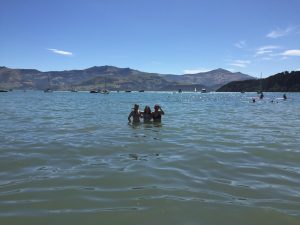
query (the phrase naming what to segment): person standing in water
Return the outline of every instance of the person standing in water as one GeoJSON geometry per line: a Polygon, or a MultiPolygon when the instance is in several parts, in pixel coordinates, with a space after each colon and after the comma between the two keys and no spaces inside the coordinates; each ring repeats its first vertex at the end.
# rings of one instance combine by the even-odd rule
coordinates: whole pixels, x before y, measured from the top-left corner
{"type": "Polygon", "coordinates": [[[259,98],[262,99],[264,98],[264,95],[262,91],[259,98]]]}
{"type": "Polygon", "coordinates": [[[283,99],[286,100],[287,100],[287,98],[286,94],[283,94],[283,99]]]}
{"type": "Polygon", "coordinates": [[[150,107],[149,106],[145,106],[144,111],[142,114],[142,115],[144,122],[150,122],[152,119],[153,118],[150,107]]]}
{"type": "Polygon", "coordinates": [[[131,111],[128,117],[128,121],[131,122],[131,118],[132,116],[133,120],[132,122],[134,123],[138,123],[140,122],[140,118],[142,115],[140,111],[139,110],[139,105],[135,104],[133,110],[134,111],[131,111]]]}
{"type": "Polygon", "coordinates": [[[154,112],[152,112],[153,122],[161,122],[161,116],[164,115],[164,112],[161,107],[157,104],[154,106],[154,112]]]}

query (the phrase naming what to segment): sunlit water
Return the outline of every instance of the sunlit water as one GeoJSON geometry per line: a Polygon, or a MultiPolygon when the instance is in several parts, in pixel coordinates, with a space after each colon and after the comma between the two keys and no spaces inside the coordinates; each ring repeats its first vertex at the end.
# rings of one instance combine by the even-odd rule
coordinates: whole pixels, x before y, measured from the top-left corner
{"type": "Polygon", "coordinates": [[[282,97],[282,93],[265,93],[266,99],[252,104],[250,99],[256,93],[154,93],[110,93],[109,95],[64,92],[45,93],[41,92],[16,92],[0,93],[0,224],[70,224],[74,225],[91,224],[149,225],[204,224],[208,225],[225,224],[300,225],[300,93],[288,94],[288,101],[277,100],[270,102],[272,98],[282,97]],[[160,104],[166,113],[161,124],[143,124],[132,126],[128,124],[127,117],[134,103],[139,103],[142,109],[147,105],[160,104]]]}

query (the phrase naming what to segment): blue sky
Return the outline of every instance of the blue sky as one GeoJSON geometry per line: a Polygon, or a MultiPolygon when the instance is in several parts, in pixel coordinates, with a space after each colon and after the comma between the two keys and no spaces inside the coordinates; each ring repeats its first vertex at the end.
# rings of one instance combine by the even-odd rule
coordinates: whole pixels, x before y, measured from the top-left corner
{"type": "Polygon", "coordinates": [[[222,68],[236,72],[238,71],[259,77],[262,72],[264,77],[286,70],[300,70],[300,0],[294,0],[187,0],[38,0],[1,0],[0,15],[0,65],[15,68],[35,68],[42,71],[57,70],[82,69],[94,66],[111,65],[121,67],[128,67],[147,72],[182,74],[222,68]]]}

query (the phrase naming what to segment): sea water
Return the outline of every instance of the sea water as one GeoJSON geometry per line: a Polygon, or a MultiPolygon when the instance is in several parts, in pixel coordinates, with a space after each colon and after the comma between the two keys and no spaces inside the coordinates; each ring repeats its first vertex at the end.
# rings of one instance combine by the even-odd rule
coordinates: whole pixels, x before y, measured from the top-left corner
{"type": "Polygon", "coordinates": [[[284,93],[264,93],[266,97],[253,103],[252,99],[257,93],[184,93],[162,92],[127,93],[93,94],[86,92],[61,92],[45,93],[37,91],[14,91],[0,94],[0,225],[64,224],[81,225],[95,224],[146,225],[207,224],[205,225],[227,224],[300,225],[300,93],[288,93],[286,102],[280,99],[284,93]],[[153,109],[154,104],[160,104],[165,113],[160,124],[144,124],[134,125],[128,124],[127,117],[135,103],[140,105],[142,111],[147,104],[153,109]]]}

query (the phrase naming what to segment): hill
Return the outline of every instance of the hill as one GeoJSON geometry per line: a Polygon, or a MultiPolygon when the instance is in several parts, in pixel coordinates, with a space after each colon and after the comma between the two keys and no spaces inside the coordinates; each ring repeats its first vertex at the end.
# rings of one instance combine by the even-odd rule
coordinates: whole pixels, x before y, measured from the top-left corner
{"type": "Polygon", "coordinates": [[[180,83],[185,84],[202,84],[208,88],[208,89],[215,90],[224,85],[232,81],[237,81],[244,80],[255,79],[254,77],[238,72],[234,73],[220,68],[218,69],[206,72],[203,72],[195,74],[185,74],[181,76],[175,75],[165,75],[163,76],[166,80],[180,83]]]}
{"type": "Polygon", "coordinates": [[[67,90],[72,88],[76,88],[82,90],[98,89],[103,89],[105,81],[108,89],[113,90],[121,89],[122,90],[128,89],[137,90],[141,89],[150,90],[159,90],[165,86],[170,85],[176,85],[176,83],[167,81],[158,74],[142,72],[128,68],[121,68],[110,66],[95,67],[97,66],[82,70],[56,71],[43,72],[36,70],[32,70],[12,69],[4,67],[0,67],[0,89],[45,89],[49,86],[48,77],[49,79],[51,88],[55,90],[67,90]]]}
{"type": "Polygon", "coordinates": [[[103,89],[106,83],[106,88],[110,90],[162,90],[175,91],[180,88],[184,91],[193,91],[196,87],[199,91],[202,87],[210,90],[214,90],[218,87],[233,80],[238,80],[253,79],[253,77],[239,73],[233,73],[227,70],[219,69],[204,73],[177,75],[167,75],[155,73],[149,73],[127,68],[120,68],[112,66],[97,66],[82,70],[53,71],[43,72],[32,69],[13,69],[5,67],[0,67],[0,89],[38,89],[42,90],[49,87],[49,81],[52,89],[57,90],[67,90],[74,88],[80,90],[103,89]]]}
{"type": "Polygon", "coordinates": [[[261,91],[268,92],[299,92],[300,90],[300,71],[293,71],[289,73],[288,71],[280,73],[277,74],[264,79],[258,80],[254,80],[236,81],[229,83],[223,86],[216,91],[220,92],[242,92],[240,91],[251,92],[261,91]]]}

